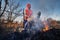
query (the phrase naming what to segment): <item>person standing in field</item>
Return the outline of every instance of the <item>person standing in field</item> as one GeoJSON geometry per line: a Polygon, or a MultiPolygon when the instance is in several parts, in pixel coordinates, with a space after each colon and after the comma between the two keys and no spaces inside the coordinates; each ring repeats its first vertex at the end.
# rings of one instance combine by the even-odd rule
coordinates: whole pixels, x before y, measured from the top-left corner
{"type": "Polygon", "coordinates": [[[31,16],[32,15],[31,4],[28,3],[26,6],[26,7],[24,11],[24,28],[27,29],[27,26],[28,20],[31,16]]]}

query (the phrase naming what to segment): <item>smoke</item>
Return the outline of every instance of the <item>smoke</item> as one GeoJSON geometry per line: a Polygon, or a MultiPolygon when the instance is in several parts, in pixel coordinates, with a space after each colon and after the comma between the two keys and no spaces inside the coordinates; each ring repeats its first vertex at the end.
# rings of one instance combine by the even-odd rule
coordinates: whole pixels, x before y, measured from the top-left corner
{"type": "Polygon", "coordinates": [[[40,7],[40,11],[41,9],[43,13],[47,13],[47,16],[49,14],[53,13],[56,5],[56,2],[58,1],[54,0],[40,0],[40,5],[42,5],[38,7],[40,7]],[[50,12],[51,12],[51,13],[50,13],[50,12]]]}
{"type": "Polygon", "coordinates": [[[35,18],[37,17],[33,18],[32,22],[31,20],[32,28],[31,26],[31,31],[35,31],[35,32],[39,31],[43,31],[42,30],[44,27],[44,25],[41,20],[38,19],[40,18],[35,18]]]}

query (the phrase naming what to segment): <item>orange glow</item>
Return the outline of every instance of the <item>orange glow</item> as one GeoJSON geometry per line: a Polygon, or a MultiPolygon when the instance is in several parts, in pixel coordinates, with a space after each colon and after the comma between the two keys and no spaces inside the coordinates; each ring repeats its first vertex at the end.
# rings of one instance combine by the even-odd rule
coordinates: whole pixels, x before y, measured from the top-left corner
{"type": "Polygon", "coordinates": [[[45,28],[45,30],[49,30],[48,26],[49,27],[46,23],[45,28]]]}
{"type": "Polygon", "coordinates": [[[43,31],[48,31],[49,29],[49,27],[47,23],[45,22],[44,21],[45,29],[44,27],[43,31]]]}

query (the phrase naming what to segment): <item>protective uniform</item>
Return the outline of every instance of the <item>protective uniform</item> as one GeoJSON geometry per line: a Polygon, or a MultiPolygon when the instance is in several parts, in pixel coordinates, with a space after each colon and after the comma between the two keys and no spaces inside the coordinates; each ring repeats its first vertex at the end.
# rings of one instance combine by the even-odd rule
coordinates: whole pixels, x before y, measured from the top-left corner
{"type": "Polygon", "coordinates": [[[28,18],[30,18],[32,14],[32,10],[30,9],[31,7],[32,6],[28,3],[26,6],[25,10],[24,11],[24,28],[27,29],[28,23],[28,18]]]}

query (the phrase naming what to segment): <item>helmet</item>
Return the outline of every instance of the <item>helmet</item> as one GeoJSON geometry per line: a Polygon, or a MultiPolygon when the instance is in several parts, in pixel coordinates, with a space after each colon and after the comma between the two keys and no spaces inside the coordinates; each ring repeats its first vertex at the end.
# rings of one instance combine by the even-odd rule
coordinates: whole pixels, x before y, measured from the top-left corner
{"type": "Polygon", "coordinates": [[[28,2],[27,7],[31,7],[31,3],[30,5],[28,2]]]}

